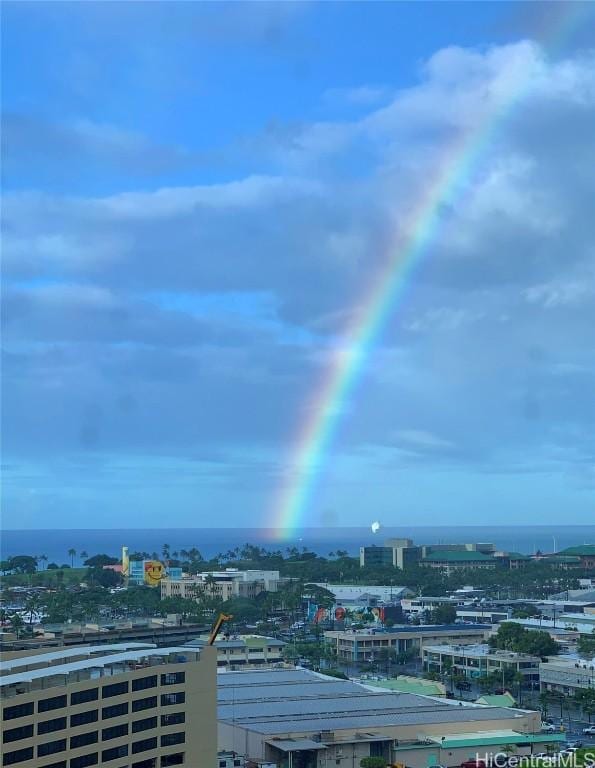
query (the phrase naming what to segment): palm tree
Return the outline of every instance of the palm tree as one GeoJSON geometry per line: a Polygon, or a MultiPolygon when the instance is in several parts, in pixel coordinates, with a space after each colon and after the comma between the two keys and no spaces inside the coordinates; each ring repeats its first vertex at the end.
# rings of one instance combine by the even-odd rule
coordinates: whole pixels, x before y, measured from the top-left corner
{"type": "Polygon", "coordinates": [[[76,556],[76,551],[74,548],[70,548],[68,551],[68,555],[70,556],[71,560],[71,567],[74,567],[74,559],[76,556]]]}
{"type": "Polygon", "coordinates": [[[15,631],[17,639],[19,640],[20,632],[24,626],[24,620],[20,614],[14,614],[10,620],[12,629],[15,631]]]}

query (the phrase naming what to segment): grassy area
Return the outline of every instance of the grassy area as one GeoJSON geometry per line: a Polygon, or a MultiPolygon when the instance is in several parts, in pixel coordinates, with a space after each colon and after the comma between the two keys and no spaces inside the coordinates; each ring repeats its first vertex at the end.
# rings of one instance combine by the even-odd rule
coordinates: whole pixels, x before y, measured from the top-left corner
{"type": "Polygon", "coordinates": [[[11,574],[2,576],[1,580],[4,588],[19,586],[27,587],[36,586],[56,586],[61,583],[66,586],[80,583],[84,579],[88,569],[84,567],[82,568],[50,569],[37,572],[33,574],[11,574]]]}

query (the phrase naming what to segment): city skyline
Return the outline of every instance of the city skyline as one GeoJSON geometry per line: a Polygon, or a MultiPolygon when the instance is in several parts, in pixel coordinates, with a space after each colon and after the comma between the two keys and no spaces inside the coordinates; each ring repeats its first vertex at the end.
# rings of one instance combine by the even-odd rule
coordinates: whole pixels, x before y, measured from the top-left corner
{"type": "Polygon", "coordinates": [[[93,518],[107,527],[135,526],[208,527],[238,524],[270,527],[399,525],[405,514],[419,525],[466,525],[497,514],[500,525],[591,522],[595,484],[595,332],[595,236],[592,216],[595,119],[595,36],[588,4],[487,4],[5,4],[3,30],[3,525],[8,528],[80,527],[81,518],[93,518]],[[417,247],[415,229],[431,232],[417,247]]]}

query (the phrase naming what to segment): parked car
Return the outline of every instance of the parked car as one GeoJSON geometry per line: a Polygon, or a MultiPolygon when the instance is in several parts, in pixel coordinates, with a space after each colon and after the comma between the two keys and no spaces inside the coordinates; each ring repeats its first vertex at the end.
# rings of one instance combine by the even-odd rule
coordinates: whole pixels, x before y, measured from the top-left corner
{"type": "Polygon", "coordinates": [[[591,725],[583,729],[582,733],[585,735],[595,735],[595,725],[591,725]]]}
{"type": "Polygon", "coordinates": [[[544,733],[553,733],[557,730],[555,725],[551,723],[542,723],[541,727],[541,731],[544,733]]]}

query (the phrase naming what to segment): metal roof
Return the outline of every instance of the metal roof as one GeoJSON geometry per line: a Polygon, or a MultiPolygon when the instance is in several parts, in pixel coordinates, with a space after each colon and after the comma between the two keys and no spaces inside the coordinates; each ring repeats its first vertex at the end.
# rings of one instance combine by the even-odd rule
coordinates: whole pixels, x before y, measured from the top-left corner
{"type": "Polygon", "coordinates": [[[137,661],[148,656],[155,657],[161,657],[176,653],[182,658],[191,650],[183,647],[171,647],[169,648],[154,648],[110,654],[103,656],[98,656],[72,663],[54,665],[35,670],[23,671],[13,674],[0,677],[0,687],[14,685],[48,677],[65,675],[86,669],[101,668],[114,664],[123,663],[130,661],[137,661]]]}
{"type": "Polygon", "coordinates": [[[374,692],[350,681],[335,680],[304,670],[266,670],[268,671],[225,673],[218,676],[218,717],[220,721],[263,734],[309,733],[326,730],[355,729],[371,729],[382,726],[399,726],[433,724],[453,722],[472,723],[502,719],[510,720],[524,717],[525,713],[515,710],[477,705],[459,706],[457,702],[441,701],[413,694],[381,691],[374,692]]]}
{"type": "Polygon", "coordinates": [[[103,654],[107,655],[111,652],[123,652],[124,650],[147,649],[156,648],[155,644],[136,642],[121,642],[123,643],[98,645],[83,645],[65,648],[59,650],[46,653],[32,654],[0,662],[0,671],[3,672],[20,668],[35,664],[44,663],[48,666],[54,662],[61,660],[79,656],[98,654],[103,654]]]}
{"type": "Polygon", "coordinates": [[[267,741],[268,744],[284,752],[290,752],[302,750],[319,750],[326,749],[326,744],[305,738],[299,739],[272,739],[267,741]]]}

